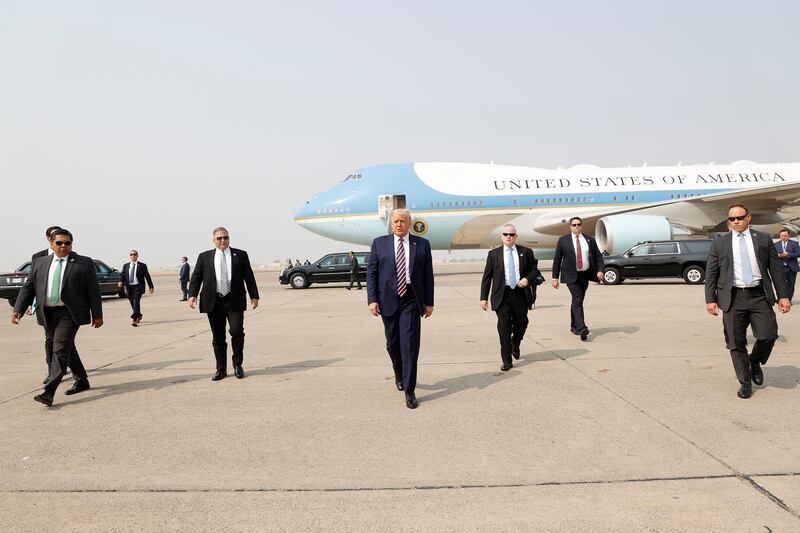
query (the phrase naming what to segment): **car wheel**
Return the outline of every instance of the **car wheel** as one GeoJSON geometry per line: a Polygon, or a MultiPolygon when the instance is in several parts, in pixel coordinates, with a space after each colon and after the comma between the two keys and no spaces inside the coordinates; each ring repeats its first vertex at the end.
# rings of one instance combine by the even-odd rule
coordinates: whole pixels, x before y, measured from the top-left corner
{"type": "Polygon", "coordinates": [[[683,278],[687,284],[700,284],[704,282],[705,278],[705,272],[703,268],[699,266],[693,265],[686,268],[683,273],[683,278]]]}
{"type": "Polygon", "coordinates": [[[618,269],[613,267],[609,267],[604,270],[604,280],[605,284],[613,285],[621,283],[623,280],[618,269]]]}
{"type": "Polygon", "coordinates": [[[292,288],[297,289],[303,289],[308,287],[308,283],[306,277],[302,274],[296,273],[291,276],[290,281],[292,288]]]}

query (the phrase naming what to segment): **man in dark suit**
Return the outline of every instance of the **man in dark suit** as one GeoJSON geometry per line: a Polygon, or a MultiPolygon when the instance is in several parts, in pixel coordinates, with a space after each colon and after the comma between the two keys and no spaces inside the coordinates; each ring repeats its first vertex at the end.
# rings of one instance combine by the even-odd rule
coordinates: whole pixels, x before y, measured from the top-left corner
{"type": "Polygon", "coordinates": [[[195,308],[199,293],[200,312],[207,314],[213,337],[212,344],[216,361],[216,371],[212,378],[213,382],[227,377],[227,347],[225,327],[227,322],[231,336],[232,358],[235,376],[239,379],[243,378],[244,312],[247,306],[246,295],[250,296],[252,308],[257,309],[259,302],[259,295],[254,274],[246,251],[229,247],[230,241],[228,231],[223,227],[216,227],[212,233],[215,249],[203,252],[198,256],[191,278],[188,303],[191,308],[195,308]]]}
{"type": "Polygon", "coordinates": [[[38,323],[46,329],[46,336],[52,339],[53,354],[49,377],[42,392],[34,397],[35,400],[48,406],[52,405],[55,393],[69,365],[76,383],[65,393],[69,395],[90,389],[86,371],[74,346],[75,337],[80,326],[91,323],[97,328],[103,325],[101,296],[93,259],[72,252],[72,234],[67,230],[60,228],[51,232],[51,247],[55,253],[49,256],[38,257],[34,260],[29,278],[20,291],[11,318],[12,324],[18,324],[25,310],[36,299],[40,302],[36,311],[38,323]]]}
{"type": "Polygon", "coordinates": [[[503,245],[492,250],[488,254],[481,284],[480,305],[483,310],[488,310],[491,287],[491,306],[497,315],[497,328],[500,338],[502,366],[500,371],[509,371],[513,366],[512,355],[514,359],[520,359],[520,345],[528,325],[528,310],[532,308],[534,301],[533,289],[542,277],[532,250],[524,246],[516,245],[517,235],[515,226],[507,223],[502,230],[502,241],[503,245]]]}
{"type": "Polygon", "coordinates": [[[582,234],[582,221],[580,217],[572,217],[569,222],[571,233],[562,237],[558,240],[553,261],[552,274],[552,285],[554,289],[559,289],[559,275],[561,282],[566,284],[572,296],[571,309],[571,324],[570,328],[573,334],[580,335],[582,342],[588,338],[589,330],[585,322],[583,304],[589,281],[596,281],[602,284],[604,263],[603,258],[595,239],[591,236],[582,234]]]}
{"type": "Polygon", "coordinates": [[[774,244],[783,268],[787,283],[788,297],[790,301],[793,299],[796,277],[800,268],[798,265],[798,256],[800,256],[800,245],[795,241],[789,239],[789,229],[783,228],[779,233],[780,241],[774,244]]]}
{"type": "Polygon", "coordinates": [[[724,336],[740,386],[736,396],[746,399],[752,396],[752,382],[761,385],[764,378],[761,366],[767,362],[778,335],[777,321],[772,307],[775,303],[777,292],[779,307],[784,314],[790,311],[791,304],[788,298],[786,281],[777,252],[769,236],[748,228],[752,216],[743,204],[735,204],[728,210],[728,220],[731,231],[718,237],[712,242],[706,267],[705,298],[708,313],[717,317],[721,309],[723,316],[724,336]],[[756,340],[748,356],[746,333],[749,325],[756,340]]]}
{"type": "Polygon", "coordinates": [[[420,340],[421,316],[428,317],[432,315],[434,303],[434,281],[430,243],[426,239],[409,234],[411,215],[407,209],[395,209],[390,216],[392,234],[376,238],[372,243],[367,274],[368,305],[372,316],[381,316],[385,328],[386,347],[392,362],[397,390],[405,391],[406,406],[412,410],[418,406],[415,391],[420,340]]]}
{"type": "Polygon", "coordinates": [[[358,287],[358,291],[362,289],[360,281],[358,278],[359,264],[357,259],[353,251],[349,251],[348,254],[350,266],[350,283],[346,290],[351,290],[354,283],[357,283],[358,287]]]}
{"type": "Polygon", "coordinates": [[[146,264],[138,261],[138,251],[132,249],[129,254],[130,262],[124,264],[122,270],[118,286],[124,289],[128,297],[132,310],[131,318],[133,327],[137,327],[141,321],[143,316],[141,312],[141,299],[145,290],[145,281],[149,288],[149,293],[153,294],[154,290],[154,286],[146,264]]]}
{"type": "Polygon", "coordinates": [[[190,274],[190,268],[188,262],[188,258],[184,255],[181,259],[181,263],[179,275],[179,279],[182,292],[182,299],[179,301],[188,301],[190,274]]]}

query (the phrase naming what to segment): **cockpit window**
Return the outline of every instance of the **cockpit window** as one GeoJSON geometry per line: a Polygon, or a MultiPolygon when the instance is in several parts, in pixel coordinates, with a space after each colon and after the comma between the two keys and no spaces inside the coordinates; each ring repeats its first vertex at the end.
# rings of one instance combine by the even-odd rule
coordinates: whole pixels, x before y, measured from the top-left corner
{"type": "Polygon", "coordinates": [[[362,174],[360,173],[356,174],[352,174],[347,176],[343,181],[360,180],[362,179],[362,174]]]}

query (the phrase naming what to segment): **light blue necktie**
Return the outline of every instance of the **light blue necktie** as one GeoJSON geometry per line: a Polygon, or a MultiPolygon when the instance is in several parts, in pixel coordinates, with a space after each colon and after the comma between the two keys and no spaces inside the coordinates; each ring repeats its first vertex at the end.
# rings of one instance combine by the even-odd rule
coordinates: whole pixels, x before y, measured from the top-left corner
{"type": "Polygon", "coordinates": [[[513,251],[511,248],[508,248],[508,277],[509,282],[508,283],[511,288],[515,288],[517,284],[513,251]]]}
{"type": "Polygon", "coordinates": [[[742,269],[742,278],[745,285],[748,286],[752,285],[753,279],[753,274],[745,236],[743,233],[739,233],[740,240],[739,243],[739,250],[742,269]]]}

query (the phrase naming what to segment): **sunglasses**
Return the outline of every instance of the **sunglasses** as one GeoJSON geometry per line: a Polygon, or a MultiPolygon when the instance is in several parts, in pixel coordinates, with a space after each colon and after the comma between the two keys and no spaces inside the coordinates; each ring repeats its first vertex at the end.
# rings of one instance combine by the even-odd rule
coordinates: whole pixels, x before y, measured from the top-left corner
{"type": "Polygon", "coordinates": [[[728,221],[732,222],[737,221],[742,221],[748,216],[746,215],[742,215],[740,216],[730,216],[728,217],[728,221]]]}
{"type": "Polygon", "coordinates": [[[229,236],[222,236],[218,237],[215,237],[215,240],[220,241],[229,240],[229,236]]]}
{"type": "Polygon", "coordinates": [[[571,226],[575,227],[579,227],[583,225],[580,223],[574,223],[572,224],[571,225],[571,226]]]}
{"type": "Polygon", "coordinates": [[[129,256],[138,256],[138,254],[136,253],[133,253],[129,254],[129,256]]]}
{"type": "Polygon", "coordinates": [[[58,240],[53,242],[58,246],[71,246],[72,242],[73,241],[66,240],[68,241],[62,241],[58,240]]]}
{"type": "Polygon", "coordinates": [[[502,235],[505,237],[513,237],[517,235],[516,233],[507,233],[503,232],[502,235]]]}

